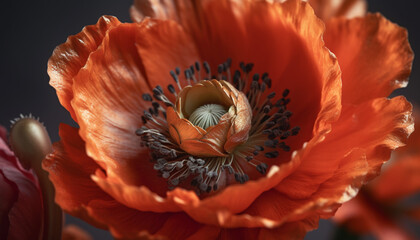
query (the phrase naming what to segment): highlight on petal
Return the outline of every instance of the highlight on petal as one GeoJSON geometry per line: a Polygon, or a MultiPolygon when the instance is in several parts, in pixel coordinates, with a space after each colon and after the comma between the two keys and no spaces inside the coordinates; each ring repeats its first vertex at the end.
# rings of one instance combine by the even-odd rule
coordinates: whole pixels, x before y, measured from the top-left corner
{"type": "Polygon", "coordinates": [[[367,13],[367,4],[366,0],[304,0],[309,2],[314,9],[317,16],[326,22],[330,19],[334,17],[342,17],[351,18],[363,16],[367,13]]]}
{"type": "Polygon", "coordinates": [[[397,25],[392,23],[379,14],[369,14],[363,17],[348,20],[343,18],[333,19],[327,23],[327,28],[324,38],[327,46],[337,57],[342,71],[343,85],[343,104],[358,104],[376,98],[389,96],[395,89],[403,87],[407,85],[413,59],[413,53],[408,41],[408,37],[406,29],[402,28],[397,25]],[[361,91],[361,89],[369,89],[369,91],[361,91]]]}
{"type": "Polygon", "coordinates": [[[95,25],[86,26],[81,32],[73,36],[70,36],[65,43],[58,46],[54,51],[48,62],[48,73],[50,77],[50,85],[55,88],[60,102],[70,113],[73,119],[77,120],[73,109],[70,103],[73,97],[73,92],[72,87],[73,83],[73,79],[85,64],[90,54],[96,50],[101,44],[103,39],[108,31],[114,27],[119,25],[120,23],[117,18],[109,16],[102,16],[95,25]]]}

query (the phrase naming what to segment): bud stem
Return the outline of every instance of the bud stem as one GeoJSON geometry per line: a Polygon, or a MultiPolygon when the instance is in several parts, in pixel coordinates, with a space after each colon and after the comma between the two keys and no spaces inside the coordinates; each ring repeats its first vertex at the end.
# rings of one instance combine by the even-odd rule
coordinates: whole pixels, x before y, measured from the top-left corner
{"type": "Polygon", "coordinates": [[[48,177],[48,173],[42,169],[42,161],[45,157],[47,155],[52,152],[52,145],[45,127],[38,121],[32,118],[22,118],[13,124],[10,134],[10,142],[12,149],[24,168],[33,170],[37,176],[42,194],[44,214],[42,237],[43,240],[52,240],[61,239],[62,224],[63,220],[62,211],[58,205],[54,202],[55,193],[54,188],[48,177]]]}

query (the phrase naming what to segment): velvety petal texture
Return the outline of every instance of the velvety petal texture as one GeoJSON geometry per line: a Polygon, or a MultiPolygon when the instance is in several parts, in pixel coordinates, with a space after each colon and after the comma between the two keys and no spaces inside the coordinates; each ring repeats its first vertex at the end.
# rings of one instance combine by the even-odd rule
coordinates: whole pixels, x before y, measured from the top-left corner
{"type": "MultiPolygon", "coordinates": [[[[65,125],[60,126],[61,141],[54,145],[55,152],[43,162],[57,190],[56,200],[64,210],[97,226],[109,229],[116,238],[138,239],[147,238],[194,239],[226,239],[239,238],[274,239],[281,237],[289,239],[302,239],[306,232],[316,228],[320,218],[330,218],[340,205],[356,195],[361,186],[378,174],[383,163],[389,159],[392,150],[402,146],[413,129],[412,108],[404,97],[386,98],[394,89],[405,86],[411,68],[412,56],[405,31],[377,14],[352,19],[331,18],[335,16],[362,16],[366,10],[364,1],[343,0],[334,5],[332,1],[305,1],[169,0],[137,0],[130,10],[134,23],[120,23],[114,18],[104,17],[58,47],[49,61],[50,82],[56,89],[60,100],[80,126],[79,130],[65,125]],[[272,98],[271,91],[280,97],[286,88],[291,100],[286,107],[293,112],[291,120],[300,130],[297,136],[286,140],[292,151],[279,151],[275,157],[256,153],[255,158],[268,166],[262,176],[251,163],[240,163],[250,180],[240,184],[230,184],[230,177],[222,177],[221,182],[225,187],[214,193],[199,195],[194,191],[179,186],[169,190],[166,178],[153,169],[160,167],[152,161],[156,156],[136,133],[140,127],[153,125],[160,129],[162,122],[144,119],[156,112],[146,103],[152,95],[158,100],[163,91],[174,104],[166,103],[165,119],[168,126],[164,131],[171,139],[170,143],[192,156],[205,157],[226,157],[248,142],[266,147],[265,137],[257,136],[255,142],[249,141],[252,117],[247,95],[225,81],[211,80],[188,86],[188,71],[184,77],[176,68],[194,70],[191,65],[198,61],[208,61],[207,75],[221,74],[222,64],[229,57],[233,72],[241,61],[254,64],[254,69],[243,78],[251,78],[254,73],[269,73],[271,88],[257,97],[264,100],[272,98]],[[204,129],[187,120],[193,111],[204,103],[220,104],[228,110],[217,124],[204,129]],[[173,84],[180,92],[172,91],[168,84],[173,84]]],[[[243,89],[252,89],[250,84],[243,89]]]]}
{"type": "Polygon", "coordinates": [[[343,104],[358,104],[368,100],[380,97],[387,97],[393,91],[398,88],[405,87],[408,82],[408,77],[411,71],[411,66],[414,56],[408,41],[407,30],[389,21],[379,14],[369,14],[363,17],[348,20],[343,18],[333,19],[327,23],[327,28],[324,38],[327,46],[338,58],[342,72],[343,84],[343,104]],[[370,91],[362,91],[359,89],[370,89],[370,91]]]}

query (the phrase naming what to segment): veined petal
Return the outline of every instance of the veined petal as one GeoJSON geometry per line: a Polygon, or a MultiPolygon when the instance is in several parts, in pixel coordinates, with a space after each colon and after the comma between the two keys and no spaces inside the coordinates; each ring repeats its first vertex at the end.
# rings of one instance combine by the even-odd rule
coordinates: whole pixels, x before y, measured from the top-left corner
{"type": "Polygon", "coordinates": [[[303,159],[302,163],[296,171],[277,186],[276,189],[292,198],[306,198],[312,195],[314,192],[319,191],[319,185],[334,175],[336,170],[339,169],[343,157],[347,156],[353,149],[359,148],[364,150],[360,153],[365,155],[367,159],[369,178],[378,174],[383,163],[389,159],[392,150],[404,145],[407,140],[408,135],[413,131],[413,120],[411,117],[412,105],[406,101],[404,97],[398,97],[391,99],[380,98],[365,103],[357,107],[345,107],[339,120],[333,125],[333,129],[322,143],[313,148],[303,159]],[[292,190],[290,186],[294,186],[292,190]]]}
{"type": "Polygon", "coordinates": [[[342,72],[343,84],[343,104],[358,104],[376,98],[389,96],[393,90],[403,87],[407,85],[413,59],[413,53],[409,44],[408,39],[407,31],[397,25],[392,23],[379,14],[368,14],[367,16],[348,20],[343,18],[333,19],[327,23],[327,30],[324,37],[327,46],[338,58],[342,72]],[[369,91],[361,91],[361,89],[369,89],[369,91]]]}
{"type": "Polygon", "coordinates": [[[48,62],[48,73],[50,77],[50,85],[55,88],[60,102],[70,113],[73,119],[77,120],[72,107],[70,103],[73,98],[73,92],[72,87],[73,83],[73,79],[85,64],[90,54],[96,50],[101,44],[104,37],[109,30],[119,25],[120,23],[117,18],[109,16],[102,16],[95,25],[86,26],[81,32],[73,36],[70,36],[65,43],[56,48],[48,62]]]}

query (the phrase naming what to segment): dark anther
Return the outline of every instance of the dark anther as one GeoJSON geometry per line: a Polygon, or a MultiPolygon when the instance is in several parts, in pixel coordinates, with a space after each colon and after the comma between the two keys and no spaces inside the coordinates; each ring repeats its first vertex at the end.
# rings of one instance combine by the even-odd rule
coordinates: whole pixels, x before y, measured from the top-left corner
{"type": "Polygon", "coordinates": [[[268,73],[266,72],[265,71],[262,75],[261,79],[263,80],[268,77],[268,73]]]}
{"type": "Polygon", "coordinates": [[[287,139],[291,134],[291,132],[290,131],[287,131],[283,132],[280,138],[282,140],[287,139]]]}
{"type": "Polygon", "coordinates": [[[170,173],[166,171],[165,170],[162,174],[162,177],[166,179],[170,176],[170,173]]]}
{"type": "Polygon", "coordinates": [[[288,111],[286,111],[283,113],[285,117],[286,116],[288,118],[290,118],[291,117],[293,113],[292,112],[287,110],[288,111]]]}
{"type": "Polygon", "coordinates": [[[277,143],[276,141],[272,140],[266,140],[264,143],[264,144],[266,147],[275,148],[277,143]]]}
{"type": "Polygon", "coordinates": [[[190,79],[191,78],[191,74],[190,69],[186,69],[184,72],[185,76],[186,79],[190,79]]]}
{"type": "Polygon", "coordinates": [[[152,113],[147,112],[149,111],[144,111],[144,116],[147,120],[151,120],[153,118],[151,114],[152,113]]]}
{"type": "Polygon", "coordinates": [[[256,72],[253,76],[253,81],[258,81],[259,79],[259,74],[257,73],[256,72]]]}
{"type": "Polygon", "coordinates": [[[240,62],[239,65],[240,69],[244,72],[246,72],[246,67],[244,62],[240,62]]]}
{"type": "Polygon", "coordinates": [[[245,69],[246,71],[244,72],[248,73],[251,72],[254,65],[253,63],[248,63],[247,65],[246,63],[245,69]]]}
{"type": "Polygon", "coordinates": [[[176,75],[179,75],[180,73],[180,68],[178,67],[175,68],[176,75]]]}
{"type": "Polygon", "coordinates": [[[235,180],[238,182],[241,182],[240,175],[239,173],[234,173],[235,180]]]}
{"type": "Polygon", "coordinates": [[[267,78],[263,78],[263,82],[269,87],[267,88],[271,88],[272,84],[272,82],[270,78],[266,77],[267,78]]]}
{"type": "Polygon", "coordinates": [[[249,180],[249,176],[246,174],[244,174],[243,173],[242,178],[243,183],[247,182],[249,180]]]}
{"type": "Polygon", "coordinates": [[[253,158],[253,156],[246,156],[245,158],[248,162],[252,160],[253,158]]]}
{"type": "Polygon", "coordinates": [[[198,185],[198,181],[195,177],[194,180],[193,178],[190,184],[193,186],[197,186],[198,185]]]}
{"type": "Polygon", "coordinates": [[[217,70],[220,75],[223,71],[223,65],[221,64],[218,65],[218,70],[217,70]]]}
{"type": "Polygon", "coordinates": [[[175,74],[175,73],[172,69],[170,72],[171,77],[173,78],[176,83],[180,82],[179,81],[177,74],[175,74]]]}
{"type": "Polygon", "coordinates": [[[285,97],[287,97],[290,91],[287,89],[286,88],[283,92],[282,96],[285,97]]]}
{"type": "Polygon", "coordinates": [[[294,136],[298,134],[300,130],[300,128],[301,127],[297,126],[293,128],[292,127],[291,132],[292,136],[294,136]]]}
{"type": "Polygon", "coordinates": [[[195,70],[193,65],[190,66],[190,71],[192,75],[195,73],[195,70]]]}
{"type": "Polygon", "coordinates": [[[195,62],[195,67],[197,71],[200,71],[200,65],[198,61],[195,62]]]}
{"type": "Polygon", "coordinates": [[[152,102],[152,105],[155,111],[157,111],[160,106],[159,103],[155,102],[152,102]]]}
{"type": "Polygon", "coordinates": [[[259,151],[258,150],[254,150],[253,153],[253,155],[257,156],[259,153],[259,151]]]}
{"type": "Polygon", "coordinates": [[[279,154],[279,152],[277,151],[274,151],[270,152],[266,152],[265,155],[267,158],[276,158],[279,154]]]}
{"type": "Polygon", "coordinates": [[[258,151],[264,151],[264,148],[262,146],[256,145],[253,147],[258,151]]]}
{"type": "Polygon", "coordinates": [[[218,185],[216,184],[213,185],[213,189],[215,192],[218,188],[218,185]]]}
{"type": "Polygon", "coordinates": [[[145,93],[145,94],[142,95],[143,100],[148,101],[152,101],[153,100],[150,94],[145,93]]]}
{"type": "Polygon", "coordinates": [[[157,115],[153,108],[150,108],[148,109],[150,114],[155,115],[157,115]]]}
{"type": "Polygon", "coordinates": [[[171,84],[170,83],[167,87],[167,88],[169,91],[170,92],[173,94],[175,93],[175,89],[173,85],[171,84]]]}
{"type": "Polygon", "coordinates": [[[208,63],[209,62],[204,61],[203,64],[203,66],[207,74],[211,73],[210,72],[210,67],[208,63]]]}
{"type": "Polygon", "coordinates": [[[266,114],[270,112],[271,108],[269,105],[265,105],[263,109],[263,112],[266,114]]]}
{"type": "Polygon", "coordinates": [[[161,92],[160,89],[157,87],[156,86],[153,90],[153,94],[159,96],[162,94],[162,90],[161,92]]]}
{"type": "Polygon", "coordinates": [[[274,98],[276,94],[274,93],[276,92],[274,92],[270,93],[267,97],[269,99],[270,99],[274,98]]]}
{"type": "Polygon", "coordinates": [[[264,175],[265,174],[268,167],[268,165],[264,163],[260,163],[262,164],[258,164],[256,167],[257,171],[264,175]]]}
{"type": "Polygon", "coordinates": [[[145,124],[147,123],[147,119],[143,116],[141,116],[142,119],[142,123],[145,124]]]}

